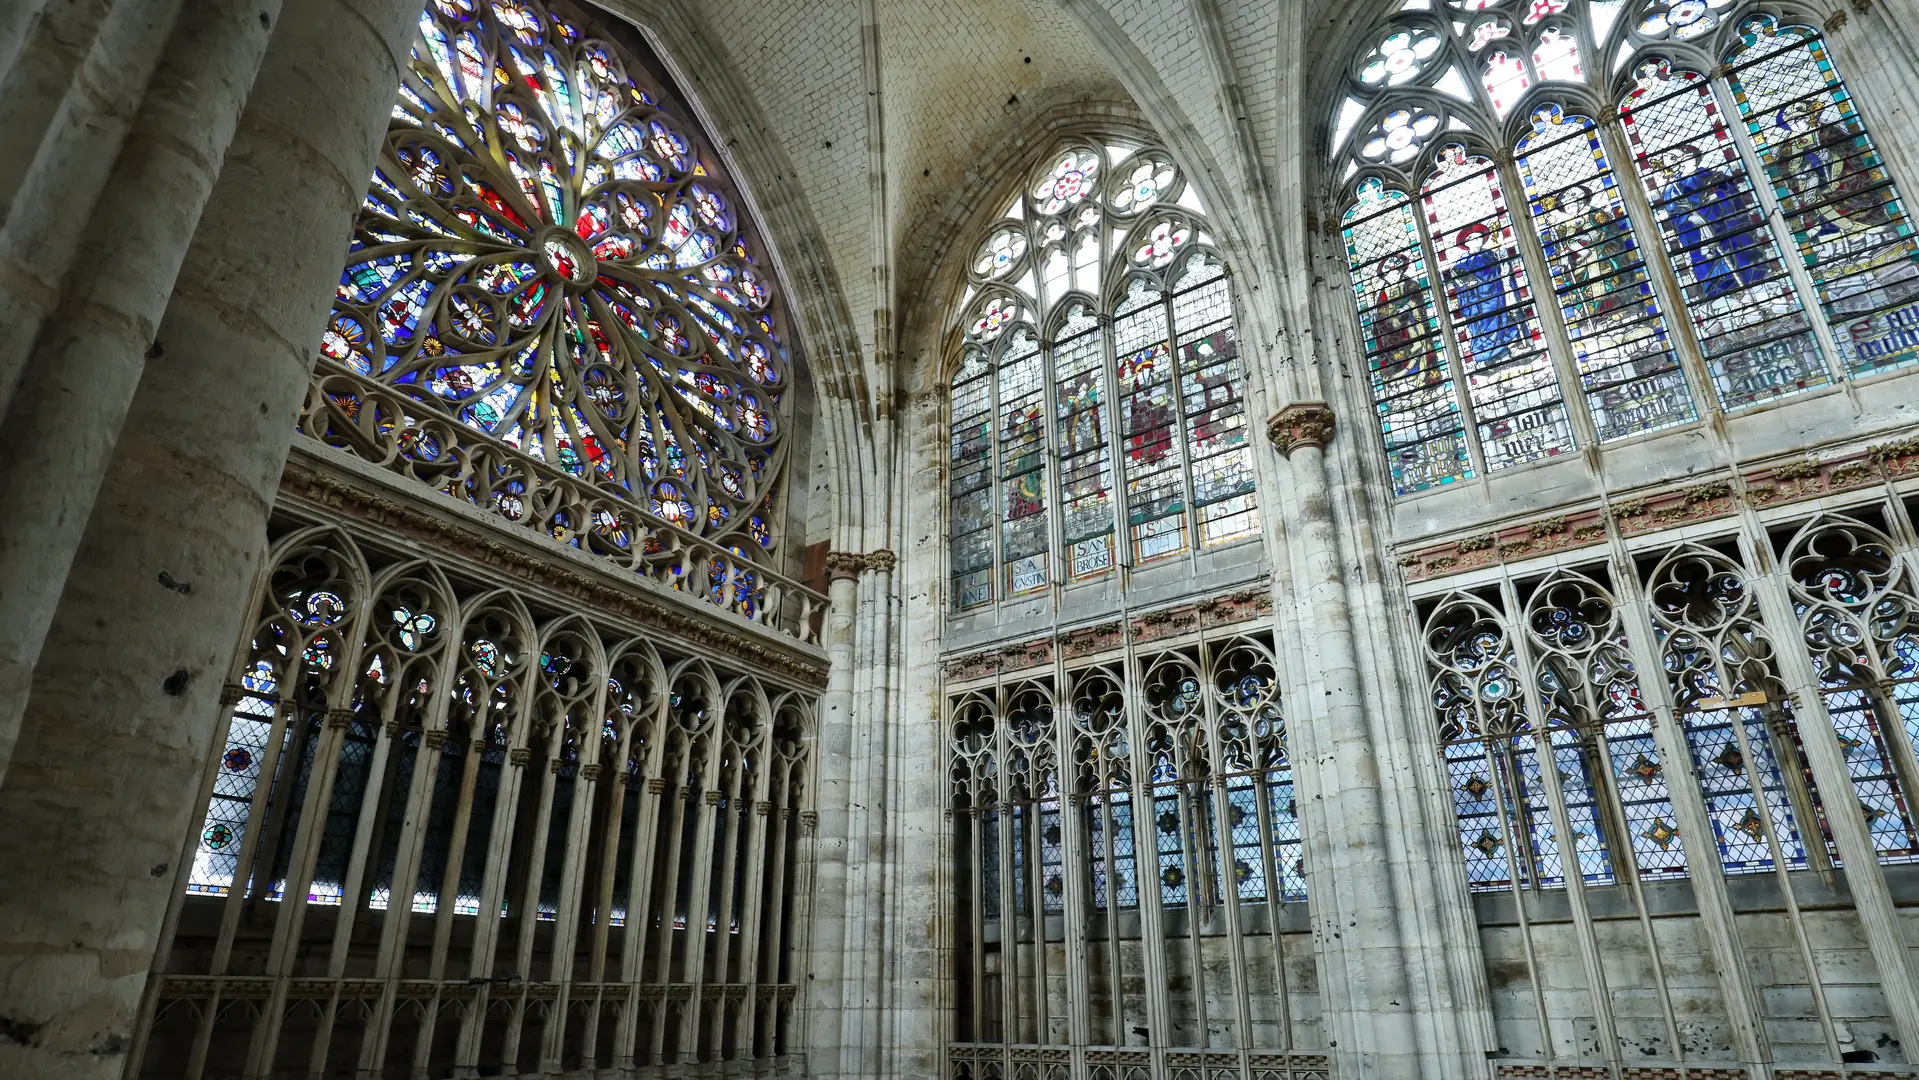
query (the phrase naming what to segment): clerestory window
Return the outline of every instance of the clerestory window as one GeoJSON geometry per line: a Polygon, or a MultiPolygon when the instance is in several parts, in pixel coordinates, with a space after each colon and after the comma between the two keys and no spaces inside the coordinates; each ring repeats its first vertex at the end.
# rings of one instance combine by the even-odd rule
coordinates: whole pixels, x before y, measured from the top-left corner
{"type": "Polygon", "coordinates": [[[1377,416],[1397,495],[1405,495],[1766,402],[1819,387],[1919,364],[1919,238],[1818,31],[1720,0],[1405,0],[1355,55],[1331,136],[1345,195],[1342,229],[1377,416]]]}
{"type": "Polygon", "coordinates": [[[1003,208],[972,257],[951,387],[950,534],[954,605],[961,611],[1176,557],[1254,535],[1258,526],[1230,277],[1209,232],[1202,206],[1166,150],[1151,146],[1075,140],[1042,157],[1018,194],[1003,208]]]}

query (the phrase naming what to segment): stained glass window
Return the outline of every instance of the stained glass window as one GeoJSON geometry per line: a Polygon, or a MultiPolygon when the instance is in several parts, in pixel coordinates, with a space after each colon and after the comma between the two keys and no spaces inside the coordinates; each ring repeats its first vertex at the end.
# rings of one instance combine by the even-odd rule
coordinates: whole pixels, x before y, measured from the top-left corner
{"type": "MultiPolygon", "coordinates": [[[[320,375],[387,385],[547,468],[574,476],[673,525],[713,538],[752,558],[773,547],[789,408],[790,333],[769,262],[711,145],[628,45],[562,0],[542,9],[508,1],[432,0],[422,14],[384,146],[359,216],[329,323],[320,343],[320,375]]],[[[430,465],[453,452],[426,439],[415,449],[430,465]]]]}
{"type": "Polygon", "coordinates": [[[1357,200],[1346,216],[1344,236],[1359,313],[1362,341],[1396,493],[1406,494],[1473,476],[1450,370],[1432,299],[1432,288],[1412,206],[1405,193],[1386,190],[1376,179],[1361,184],[1357,200]]]}
{"type": "Polygon", "coordinates": [[[1695,422],[1711,411],[1732,412],[1919,361],[1919,236],[1817,30],[1748,11],[1752,0],[1450,0],[1402,5],[1354,54],[1333,123],[1344,186],[1342,226],[1364,354],[1396,493],[1403,496],[1563,454],[1587,439],[1603,443],[1695,422]]]}
{"type": "Polygon", "coordinates": [[[1003,210],[968,264],[970,285],[957,330],[959,354],[950,378],[949,536],[954,607],[965,610],[1254,536],[1258,526],[1230,277],[1206,227],[1202,205],[1166,152],[1158,147],[1072,142],[1042,157],[1022,190],[1003,210]]]}
{"type": "Polygon", "coordinates": [[[1813,283],[1847,371],[1860,375],[1919,362],[1919,240],[1883,160],[1879,157],[1820,38],[1808,28],[1778,25],[1771,17],[1755,16],[1740,26],[1740,38],[1728,57],[1734,67],[1728,80],[1740,114],[1813,283]]]}

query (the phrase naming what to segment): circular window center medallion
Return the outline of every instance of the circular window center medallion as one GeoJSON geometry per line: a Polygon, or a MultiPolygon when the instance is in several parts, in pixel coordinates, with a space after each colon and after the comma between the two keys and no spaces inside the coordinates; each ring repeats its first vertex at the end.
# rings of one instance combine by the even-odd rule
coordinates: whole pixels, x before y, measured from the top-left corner
{"type": "Polygon", "coordinates": [[[563,228],[551,229],[541,240],[541,249],[547,269],[564,285],[573,289],[582,289],[596,281],[597,273],[594,256],[583,240],[573,231],[563,228]]]}

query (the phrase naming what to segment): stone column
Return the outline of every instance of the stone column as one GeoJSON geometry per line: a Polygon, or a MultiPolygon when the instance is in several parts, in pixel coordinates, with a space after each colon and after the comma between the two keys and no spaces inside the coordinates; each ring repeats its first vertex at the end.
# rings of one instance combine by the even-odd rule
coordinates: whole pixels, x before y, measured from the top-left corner
{"type": "MultiPolygon", "coordinates": [[[[123,220],[138,212],[154,218],[155,199],[101,198],[122,165],[118,160],[131,129],[147,138],[154,130],[141,105],[167,82],[150,83],[167,50],[191,46],[192,30],[175,36],[181,0],[11,0],[0,7],[0,97],[8,106],[0,115],[0,185],[0,254],[0,414],[4,413],[43,322],[61,305],[63,284],[75,265],[88,266],[87,247],[95,257],[120,255],[115,249],[98,250],[95,214],[123,220]]],[[[278,2],[246,10],[227,4],[195,5],[209,9],[189,16],[187,27],[238,13],[250,22],[260,9],[277,16],[278,2]]],[[[201,69],[201,77],[228,78],[239,70],[217,63],[201,69]]],[[[196,199],[182,226],[178,247],[183,250],[200,205],[196,199]]],[[[176,133],[183,148],[200,144],[203,133],[184,128],[176,133]]],[[[230,139],[232,116],[206,133],[230,139]]],[[[238,81],[242,98],[252,72],[238,81]]]]}
{"type": "MultiPolygon", "coordinates": [[[[80,231],[64,215],[83,221],[90,205],[70,206],[34,188],[55,165],[38,165],[0,236],[0,329],[0,458],[9,464],[0,480],[0,681],[0,778],[4,777],[38,655],[143,366],[143,356],[156,356],[155,333],[268,43],[268,26],[279,5],[209,0],[183,18],[145,97],[134,130],[110,175],[98,166],[105,189],[97,214],[80,231]],[[58,286],[77,255],[78,267],[61,296],[58,286]],[[57,309],[43,320],[42,302],[59,295],[57,309]]],[[[111,159],[127,122],[106,126],[73,155],[111,159]]],[[[62,198],[93,178],[61,175],[62,198]]],[[[147,27],[164,36],[171,19],[147,27]]]]}
{"type": "Polygon", "coordinates": [[[1331,865],[1309,865],[1314,940],[1320,959],[1325,1031],[1341,1076],[1414,1078],[1420,1074],[1420,1053],[1407,974],[1409,962],[1397,919],[1397,887],[1390,860],[1378,754],[1362,698],[1361,672],[1334,526],[1325,453],[1335,429],[1333,410],[1323,402],[1294,402],[1270,419],[1267,435],[1291,464],[1290,536],[1297,549],[1299,599],[1305,603],[1304,625],[1280,630],[1300,634],[1316,680],[1306,687],[1305,714],[1293,717],[1293,731],[1312,724],[1310,752],[1296,755],[1295,777],[1307,814],[1317,814],[1330,836],[1331,865]]]}
{"type": "Polygon", "coordinates": [[[813,800],[820,823],[815,832],[811,888],[810,922],[806,935],[805,977],[798,979],[804,1028],[803,1044],[809,1074],[825,1077],[839,1075],[843,1001],[841,997],[848,926],[846,921],[850,760],[853,735],[854,627],[863,557],[834,551],[827,556],[829,605],[822,640],[829,662],[828,684],[821,701],[815,748],[817,777],[813,800]]]}
{"type": "MultiPolygon", "coordinates": [[[[264,528],[356,207],[364,193],[418,9],[417,0],[307,0],[288,9],[269,46],[157,336],[167,351],[147,363],[46,640],[10,773],[0,791],[0,866],[33,888],[0,892],[0,1010],[16,1037],[0,1041],[0,1076],[118,1078],[184,835],[195,813],[192,797],[216,722],[220,683],[264,542],[264,528]]],[[[175,91],[182,103],[215,89],[194,77],[175,91]]],[[[171,147],[182,178],[207,164],[171,147]]],[[[136,364],[150,339],[128,331],[107,341],[137,341],[136,364]]],[[[228,6],[196,5],[205,17],[228,6]]],[[[257,31],[259,7],[245,13],[257,31]]],[[[128,288],[155,289],[152,277],[128,288]]]]}

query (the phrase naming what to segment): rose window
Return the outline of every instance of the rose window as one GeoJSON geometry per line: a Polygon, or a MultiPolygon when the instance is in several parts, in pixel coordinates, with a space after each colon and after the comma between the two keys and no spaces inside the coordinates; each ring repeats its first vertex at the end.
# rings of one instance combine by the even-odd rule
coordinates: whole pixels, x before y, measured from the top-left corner
{"type": "Polygon", "coordinates": [[[1687,40],[1703,35],[1719,25],[1719,17],[1716,12],[1731,5],[1732,0],[1655,0],[1646,7],[1639,26],[1640,32],[1649,37],[1659,37],[1669,33],[1676,39],[1687,40]]]}
{"type": "Polygon", "coordinates": [[[1569,5],[1570,0],[1528,0],[1524,21],[1527,25],[1531,25],[1551,16],[1564,12],[1569,5]]]}
{"type": "MultiPolygon", "coordinates": [[[[663,106],[663,94],[620,45],[595,35],[571,8],[522,0],[435,0],[422,16],[381,159],[363,205],[321,349],[324,365],[382,383],[554,468],[749,555],[772,546],[773,494],[782,473],[789,356],[770,270],[711,154],[663,106]]],[[[417,439],[409,452],[430,456],[446,448],[417,439]]]]}
{"type": "Polygon", "coordinates": [[[1025,236],[1020,231],[1006,230],[993,235],[983,246],[974,263],[974,272],[982,276],[995,278],[1003,276],[1015,267],[1025,252],[1027,244],[1025,236]]]}
{"type": "Polygon", "coordinates": [[[1097,179],[1100,162],[1098,157],[1090,151],[1074,150],[1064,153],[1052,169],[1034,187],[1033,196],[1040,204],[1040,213],[1049,215],[1058,213],[1067,207],[1079,203],[1092,189],[1097,179]]]}
{"type": "Polygon", "coordinates": [[[1377,125],[1360,150],[1361,156],[1370,161],[1385,160],[1395,164],[1404,163],[1415,156],[1426,139],[1439,129],[1440,119],[1434,114],[1400,108],[1390,113],[1377,125]]]}
{"type": "Polygon", "coordinates": [[[1388,32],[1360,68],[1359,79],[1367,85],[1401,85],[1420,74],[1429,59],[1441,48],[1442,40],[1438,34],[1424,27],[1399,27],[1388,32]]]}
{"type": "Polygon", "coordinates": [[[1156,224],[1145,242],[1135,250],[1133,258],[1136,263],[1156,268],[1163,267],[1171,262],[1176,252],[1191,236],[1191,229],[1182,223],[1169,221],[1156,224]]]}
{"type": "Polygon", "coordinates": [[[1484,49],[1489,43],[1509,37],[1513,31],[1510,22],[1502,16],[1491,16],[1483,19],[1473,27],[1468,45],[1469,51],[1477,53],[1484,49]]]}
{"type": "Polygon", "coordinates": [[[1149,156],[1145,159],[1127,163],[1130,167],[1125,173],[1125,182],[1115,186],[1111,201],[1114,211],[1123,214],[1129,214],[1142,210],[1160,200],[1173,182],[1175,170],[1170,160],[1155,156],[1149,156]]]}

